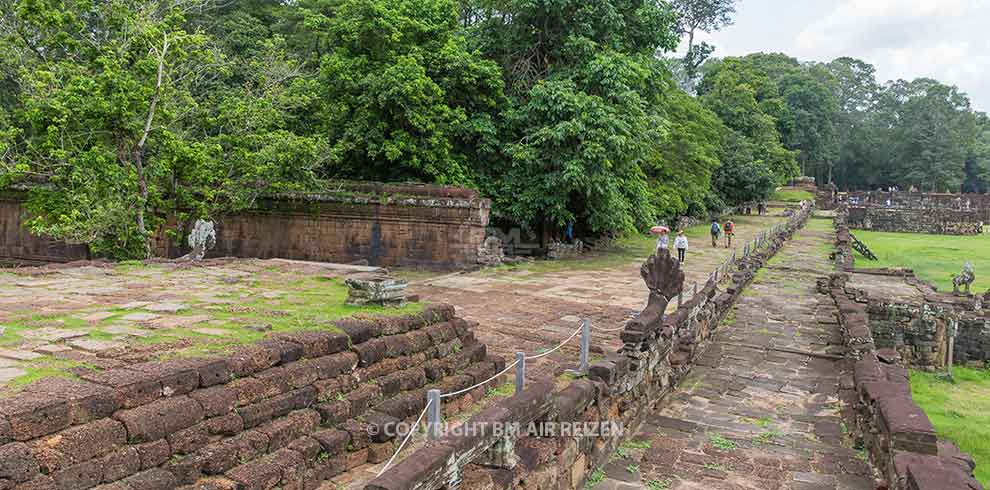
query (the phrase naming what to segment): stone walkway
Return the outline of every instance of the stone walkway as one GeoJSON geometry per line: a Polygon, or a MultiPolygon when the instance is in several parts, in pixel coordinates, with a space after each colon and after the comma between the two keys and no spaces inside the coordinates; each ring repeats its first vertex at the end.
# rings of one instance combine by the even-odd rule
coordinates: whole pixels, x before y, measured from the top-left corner
{"type": "MultiPolygon", "coordinates": [[[[412,292],[419,294],[423,301],[449,303],[456,306],[460,317],[480,323],[475,333],[489,348],[489,352],[511,359],[518,349],[532,354],[553,346],[569,337],[580,325],[582,318],[590,319],[595,329],[610,330],[594,332],[592,344],[593,355],[621,347],[618,329],[645,305],[648,292],[639,273],[646,255],[617,266],[594,268],[578,264],[582,259],[576,259],[574,266],[558,272],[532,273],[524,267],[494,272],[487,270],[465,274],[448,275],[413,285],[412,292]]],[[[687,290],[696,282],[703,285],[710,273],[724,261],[731,252],[720,243],[718,248],[713,248],[706,238],[693,238],[685,266],[687,290]]],[[[737,249],[775,224],[786,220],[781,216],[736,216],[737,236],[733,244],[737,249]]],[[[552,370],[561,371],[577,359],[579,343],[573,342],[527,371],[534,376],[541,376],[552,370]]]]}
{"type": "Polygon", "coordinates": [[[713,343],[677,391],[655,412],[650,414],[634,438],[608,464],[596,489],[703,490],[873,490],[870,468],[859,453],[852,449],[840,418],[839,385],[845,377],[834,354],[840,351],[841,339],[833,316],[834,305],[816,291],[816,280],[833,270],[827,258],[827,247],[832,241],[830,221],[812,220],[757,277],[718,332],[713,343]]]}

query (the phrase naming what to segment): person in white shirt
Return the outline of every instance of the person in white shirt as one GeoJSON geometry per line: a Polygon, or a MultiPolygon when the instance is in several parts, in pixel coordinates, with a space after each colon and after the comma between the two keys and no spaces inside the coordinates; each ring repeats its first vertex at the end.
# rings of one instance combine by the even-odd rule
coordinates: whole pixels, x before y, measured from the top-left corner
{"type": "Polygon", "coordinates": [[[685,261],[686,252],[689,246],[687,237],[685,235],[683,229],[679,230],[674,242],[674,246],[677,250],[678,254],[678,259],[680,263],[684,263],[685,261]]]}
{"type": "Polygon", "coordinates": [[[669,248],[669,239],[668,232],[664,231],[661,231],[656,245],[656,251],[658,255],[661,250],[665,250],[669,248]]]}

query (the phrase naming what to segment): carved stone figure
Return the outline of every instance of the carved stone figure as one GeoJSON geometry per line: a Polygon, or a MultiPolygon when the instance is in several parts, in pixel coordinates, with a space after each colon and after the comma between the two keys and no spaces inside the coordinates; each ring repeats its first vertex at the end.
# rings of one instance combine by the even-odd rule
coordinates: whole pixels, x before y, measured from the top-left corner
{"type": "Polygon", "coordinates": [[[972,263],[967,261],[964,266],[961,274],[953,276],[953,281],[954,293],[960,293],[960,286],[965,286],[965,294],[969,294],[971,285],[975,280],[975,275],[972,263]]]}
{"type": "Polygon", "coordinates": [[[205,257],[206,253],[216,245],[216,234],[214,222],[198,219],[188,237],[188,243],[192,251],[178,260],[200,261],[205,257]]]}
{"type": "Polygon", "coordinates": [[[660,249],[657,254],[648,258],[641,268],[641,274],[650,292],[647,306],[634,318],[628,323],[626,327],[644,332],[650,329],[659,327],[668,304],[674,297],[682,291],[685,277],[678,261],[671,256],[669,249],[660,249]]]}

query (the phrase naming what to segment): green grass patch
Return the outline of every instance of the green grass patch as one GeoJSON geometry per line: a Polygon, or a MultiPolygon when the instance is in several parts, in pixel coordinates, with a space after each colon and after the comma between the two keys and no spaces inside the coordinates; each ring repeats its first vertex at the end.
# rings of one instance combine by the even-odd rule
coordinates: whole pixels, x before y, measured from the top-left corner
{"type": "Polygon", "coordinates": [[[811,192],[803,190],[783,189],[778,189],[770,198],[771,201],[786,202],[790,202],[811,201],[815,200],[815,196],[811,192]]]}
{"type": "Polygon", "coordinates": [[[737,449],[738,445],[733,441],[728,439],[721,435],[716,433],[708,434],[709,443],[714,447],[721,450],[725,451],[729,451],[737,449]]]}
{"type": "Polygon", "coordinates": [[[937,374],[920,371],[911,371],[911,385],[913,398],[928,416],[940,436],[952,441],[960,447],[962,451],[970,454],[976,461],[976,478],[985,485],[990,485],[990,433],[990,371],[957,367],[953,369],[954,382],[941,379],[937,374]]]}
{"type": "Polygon", "coordinates": [[[962,236],[878,232],[854,230],[854,235],[866,244],[880,260],[872,262],[856,252],[856,267],[872,268],[877,267],[901,267],[913,269],[918,277],[936,284],[941,291],[952,291],[952,276],[961,272],[964,264],[968,261],[973,263],[976,276],[976,280],[972,287],[974,292],[982,292],[990,288],[990,256],[987,252],[990,248],[990,235],[962,236]]]}

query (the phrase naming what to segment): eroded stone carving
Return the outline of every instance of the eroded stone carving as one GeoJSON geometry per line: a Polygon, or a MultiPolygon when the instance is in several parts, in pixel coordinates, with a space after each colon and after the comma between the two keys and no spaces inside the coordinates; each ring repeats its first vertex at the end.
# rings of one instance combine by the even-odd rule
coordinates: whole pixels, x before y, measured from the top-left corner
{"type": "Polygon", "coordinates": [[[208,251],[212,249],[216,244],[216,232],[214,222],[198,219],[188,237],[188,243],[192,251],[178,260],[184,260],[199,261],[203,259],[208,251]]]}
{"type": "Polygon", "coordinates": [[[975,275],[972,262],[966,262],[961,273],[961,274],[953,276],[953,283],[954,293],[959,294],[961,285],[965,287],[965,294],[969,294],[971,285],[975,280],[975,275]]]}
{"type": "Polygon", "coordinates": [[[634,318],[627,325],[627,329],[630,328],[641,331],[645,331],[652,327],[659,327],[668,304],[674,297],[682,291],[685,277],[678,261],[672,257],[668,249],[661,249],[658,254],[649,257],[641,267],[641,274],[650,292],[647,306],[634,318]]]}
{"type": "Polygon", "coordinates": [[[348,290],[347,304],[361,306],[369,304],[383,306],[401,306],[405,304],[407,299],[406,289],[408,284],[405,280],[398,279],[385,274],[377,273],[354,274],[345,280],[348,290]]]}

